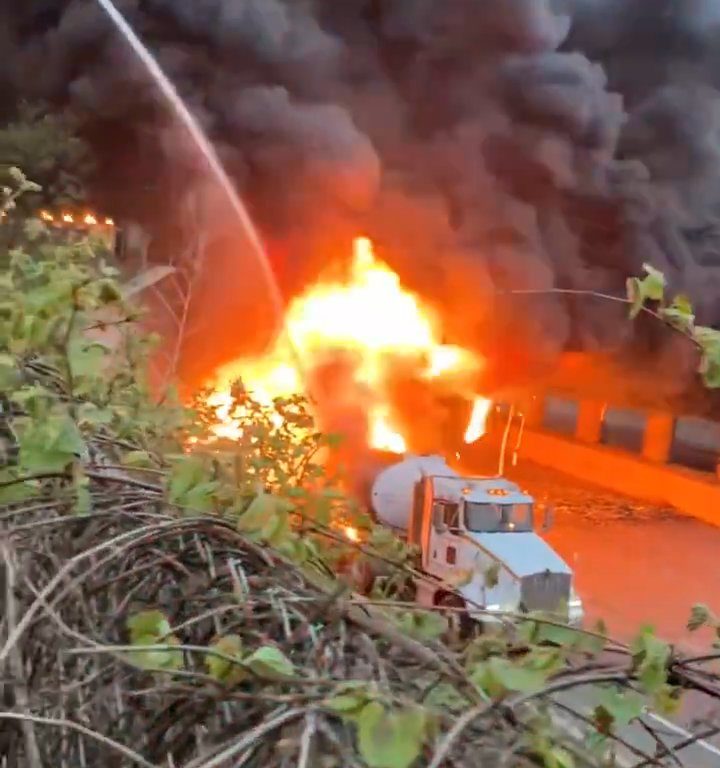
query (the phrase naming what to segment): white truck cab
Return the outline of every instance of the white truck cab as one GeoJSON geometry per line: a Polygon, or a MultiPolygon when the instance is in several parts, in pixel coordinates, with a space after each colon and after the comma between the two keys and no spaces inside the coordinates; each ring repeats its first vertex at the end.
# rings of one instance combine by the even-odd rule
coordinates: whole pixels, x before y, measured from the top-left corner
{"type": "MultiPolygon", "coordinates": [[[[380,473],[373,484],[371,492],[372,505],[380,521],[391,527],[405,531],[409,542],[420,547],[423,571],[436,579],[420,580],[417,586],[418,602],[428,605],[439,604],[458,605],[458,594],[470,615],[488,621],[487,612],[557,612],[574,625],[581,624],[584,606],[573,589],[573,573],[563,559],[534,531],[541,513],[534,500],[514,483],[501,477],[462,477],[452,470],[440,456],[407,457],[380,473]],[[442,588],[441,582],[457,586],[455,595],[442,588]],[[478,614],[476,606],[481,606],[485,611],[478,614]]],[[[546,508],[544,526],[548,524],[549,512],[546,508]]]]}

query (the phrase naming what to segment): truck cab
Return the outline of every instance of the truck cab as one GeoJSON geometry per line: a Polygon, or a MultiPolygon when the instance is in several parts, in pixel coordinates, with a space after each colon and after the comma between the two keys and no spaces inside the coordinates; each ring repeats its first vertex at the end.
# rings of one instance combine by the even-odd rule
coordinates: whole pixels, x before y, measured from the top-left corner
{"type": "Polygon", "coordinates": [[[539,527],[548,528],[549,510],[540,508],[535,499],[509,480],[501,477],[464,477],[454,472],[438,457],[414,457],[405,460],[378,478],[373,489],[373,506],[385,521],[403,523],[409,542],[420,549],[423,569],[431,578],[417,580],[417,599],[424,605],[450,604],[458,606],[458,598],[470,615],[488,623],[488,612],[541,612],[559,615],[573,625],[580,625],[583,615],[583,606],[573,587],[573,571],[551,546],[536,532],[539,527]],[[453,592],[442,585],[451,585],[453,592]]]}

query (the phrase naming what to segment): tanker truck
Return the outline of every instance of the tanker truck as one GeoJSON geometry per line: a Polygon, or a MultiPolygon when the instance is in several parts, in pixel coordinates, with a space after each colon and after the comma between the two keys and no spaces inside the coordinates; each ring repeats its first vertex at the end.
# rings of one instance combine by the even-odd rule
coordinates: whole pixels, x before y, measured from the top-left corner
{"type": "MultiPolygon", "coordinates": [[[[539,612],[557,614],[573,626],[581,625],[584,606],[573,588],[573,572],[555,550],[536,533],[536,517],[542,513],[533,498],[512,482],[501,477],[462,477],[439,456],[408,456],[378,472],[370,488],[370,505],[377,519],[418,548],[422,561],[422,569],[429,578],[417,579],[416,599],[420,605],[459,608],[464,620],[474,619],[484,624],[493,623],[492,612],[539,612]]],[[[541,527],[549,528],[551,511],[546,506],[541,527]]]]}

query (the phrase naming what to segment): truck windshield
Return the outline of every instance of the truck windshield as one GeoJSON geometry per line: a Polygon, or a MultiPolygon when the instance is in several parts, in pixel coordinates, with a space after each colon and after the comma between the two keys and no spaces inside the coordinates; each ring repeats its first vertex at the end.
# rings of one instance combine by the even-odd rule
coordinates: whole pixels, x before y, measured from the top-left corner
{"type": "Polygon", "coordinates": [[[485,503],[467,502],[465,506],[465,527],[472,532],[527,532],[533,530],[533,505],[528,503],[510,504],[485,503]]]}

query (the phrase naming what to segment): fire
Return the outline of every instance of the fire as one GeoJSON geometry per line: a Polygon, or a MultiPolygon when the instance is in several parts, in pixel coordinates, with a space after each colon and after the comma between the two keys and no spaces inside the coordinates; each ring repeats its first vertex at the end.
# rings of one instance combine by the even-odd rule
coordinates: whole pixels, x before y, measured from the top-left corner
{"type": "MultiPolygon", "coordinates": [[[[349,274],[344,281],[320,281],[290,303],[285,319],[287,334],[297,355],[292,355],[287,341],[278,340],[268,354],[259,359],[242,359],[222,368],[217,372],[213,386],[217,389],[208,403],[216,407],[218,422],[215,432],[218,436],[236,438],[242,433],[230,410],[229,384],[240,378],[258,402],[269,405],[275,397],[286,397],[303,391],[303,379],[296,365],[298,357],[302,367],[310,368],[327,353],[335,351],[349,352],[357,358],[354,380],[371,394],[368,416],[368,443],[373,448],[401,454],[407,451],[406,441],[394,419],[391,405],[386,396],[386,382],[395,360],[411,361],[421,378],[445,380],[458,375],[467,377],[482,369],[483,361],[475,354],[462,348],[440,343],[439,322],[420,299],[402,286],[399,276],[387,265],[376,258],[371,241],[366,238],[357,238],[354,243],[354,256],[349,274]]],[[[482,435],[481,401],[489,411],[489,401],[478,399],[468,435],[482,435]]],[[[474,392],[465,395],[472,400],[474,392]]]]}
{"type": "Polygon", "coordinates": [[[393,430],[391,426],[391,419],[388,412],[390,410],[384,406],[380,406],[373,409],[370,415],[369,434],[369,444],[375,449],[392,453],[403,454],[407,452],[407,448],[406,441],[400,433],[393,430]]]}
{"type": "Polygon", "coordinates": [[[360,537],[358,529],[351,526],[346,526],[344,529],[344,533],[346,537],[350,542],[357,543],[360,541],[360,537]]]}
{"type": "Polygon", "coordinates": [[[465,443],[470,444],[475,442],[485,434],[488,415],[492,406],[492,401],[485,398],[477,397],[474,402],[471,417],[464,437],[465,443]]]}

